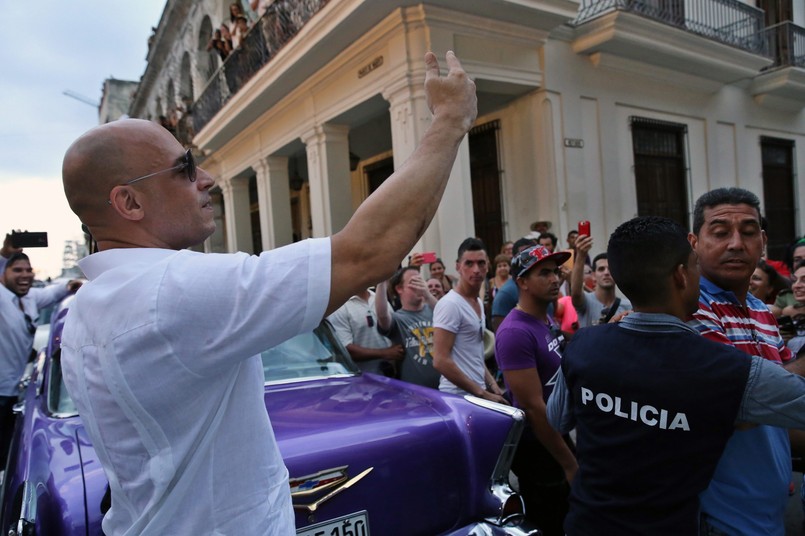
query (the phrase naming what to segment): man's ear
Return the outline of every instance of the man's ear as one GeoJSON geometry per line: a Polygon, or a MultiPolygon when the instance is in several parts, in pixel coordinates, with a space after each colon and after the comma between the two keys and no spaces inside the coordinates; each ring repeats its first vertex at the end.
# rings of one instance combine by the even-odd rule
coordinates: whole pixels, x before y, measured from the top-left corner
{"type": "Polygon", "coordinates": [[[110,193],[110,200],[111,208],[116,211],[119,215],[125,219],[133,221],[140,221],[145,215],[144,210],[139,199],[139,193],[134,189],[128,186],[121,185],[114,187],[110,193]]]}
{"type": "Polygon", "coordinates": [[[675,291],[677,289],[683,291],[687,288],[690,284],[687,267],[682,264],[677,265],[672,273],[672,279],[675,291]]]}
{"type": "Polygon", "coordinates": [[[695,251],[698,240],[698,239],[697,235],[692,232],[689,232],[687,237],[692,249],[695,251]]]}

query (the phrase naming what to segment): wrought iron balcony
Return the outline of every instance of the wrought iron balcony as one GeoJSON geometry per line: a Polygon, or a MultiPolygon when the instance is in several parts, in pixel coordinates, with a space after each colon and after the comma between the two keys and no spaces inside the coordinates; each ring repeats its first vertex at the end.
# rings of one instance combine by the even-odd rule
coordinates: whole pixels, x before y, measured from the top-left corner
{"type": "Polygon", "coordinates": [[[192,106],[192,112],[194,131],[199,132],[244,85],[265,65],[270,62],[285,45],[292,40],[305,24],[326,4],[328,0],[275,0],[245,36],[239,48],[235,49],[226,59],[223,64],[212,76],[201,94],[192,106]]]}
{"type": "Polygon", "coordinates": [[[578,26],[610,12],[619,10],[636,14],[760,55],[768,55],[768,41],[761,36],[763,25],[763,11],[736,0],[583,0],[579,12],[574,23],[578,26]]]}
{"type": "Polygon", "coordinates": [[[762,33],[765,39],[768,43],[770,56],[774,59],[775,62],[772,68],[781,67],[796,67],[805,68],[805,29],[788,21],[765,28],[762,33]]]}

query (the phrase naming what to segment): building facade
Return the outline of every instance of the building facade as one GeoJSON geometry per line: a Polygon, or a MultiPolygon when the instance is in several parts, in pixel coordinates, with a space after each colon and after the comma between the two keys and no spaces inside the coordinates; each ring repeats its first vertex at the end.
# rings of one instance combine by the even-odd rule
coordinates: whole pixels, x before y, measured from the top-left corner
{"type": "Polygon", "coordinates": [[[759,194],[767,217],[771,257],[779,258],[786,243],[804,233],[799,169],[805,158],[805,4],[791,0],[435,0],[275,0],[260,18],[243,3],[253,25],[240,46],[225,58],[209,46],[217,28],[230,20],[228,0],[169,0],[149,47],[148,64],[128,115],[156,120],[173,116],[176,138],[193,148],[216,180],[218,229],[205,245],[205,250],[258,252],[305,238],[336,233],[368,195],[411,154],[430,122],[423,88],[425,51],[455,51],[478,87],[479,115],[475,127],[463,142],[440,208],[416,250],[438,252],[449,261],[465,236],[480,236],[494,256],[502,242],[528,234],[531,222],[547,219],[560,239],[582,219],[591,221],[596,253],[604,248],[609,233],[621,222],[637,215],[654,214],[670,216],[689,228],[694,200],[705,191],[720,186],[741,186],[759,194]]]}

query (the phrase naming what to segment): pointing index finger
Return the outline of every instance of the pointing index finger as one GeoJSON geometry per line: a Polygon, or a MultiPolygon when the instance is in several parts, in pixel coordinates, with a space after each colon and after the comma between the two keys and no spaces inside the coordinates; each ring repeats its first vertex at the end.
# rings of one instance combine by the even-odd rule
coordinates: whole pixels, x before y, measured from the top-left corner
{"type": "Polygon", "coordinates": [[[427,80],[439,77],[439,66],[438,61],[435,54],[429,51],[425,55],[425,61],[426,67],[425,80],[427,80]]]}

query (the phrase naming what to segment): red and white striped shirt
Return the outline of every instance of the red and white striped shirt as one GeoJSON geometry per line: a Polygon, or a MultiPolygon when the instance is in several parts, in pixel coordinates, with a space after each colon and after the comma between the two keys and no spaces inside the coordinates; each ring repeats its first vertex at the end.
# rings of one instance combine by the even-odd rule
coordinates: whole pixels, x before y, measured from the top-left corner
{"type": "Polygon", "coordinates": [[[776,319],[765,304],[748,292],[746,299],[746,307],[742,306],[733,292],[724,290],[702,277],[700,281],[700,290],[699,309],[688,323],[702,335],[714,341],[732,345],[750,355],[755,355],[782,364],[792,359],[792,355],[780,335],[776,319]]]}

